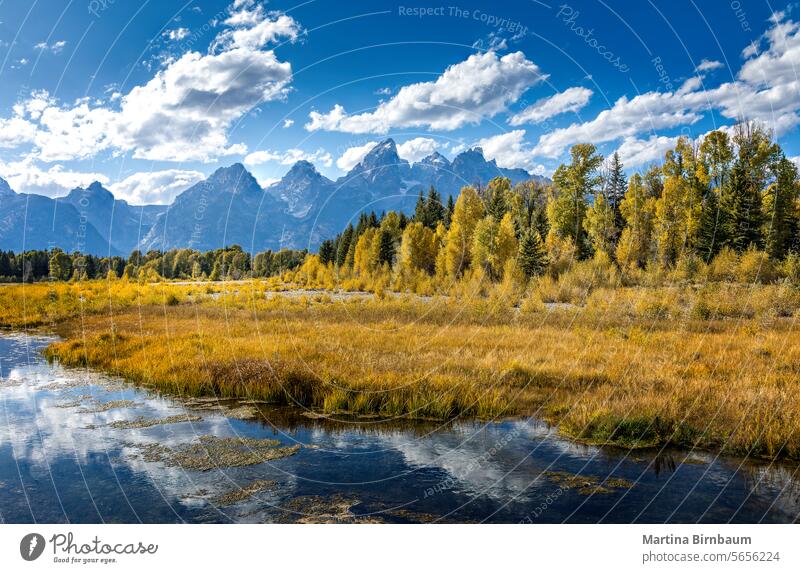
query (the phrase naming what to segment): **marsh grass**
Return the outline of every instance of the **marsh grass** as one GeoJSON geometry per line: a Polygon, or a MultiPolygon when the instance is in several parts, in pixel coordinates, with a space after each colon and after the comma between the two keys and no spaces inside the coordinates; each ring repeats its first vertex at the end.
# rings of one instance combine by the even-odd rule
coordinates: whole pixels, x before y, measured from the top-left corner
{"type": "MultiPolygon", "coordinates": [[[[752,285],[725,283],[671,287],[624,287],[602,276],[599,282],[580,281],[582,304],[547,305],[535,284],[522,296],[505,297],[490,289],[481,295],[426,297],[404,296],[337,298],[330,296],[269,296],[271,286],[263,283],[229,285],[210,294],[205,286],[117,284],[38,285],[0,289],[3,300],[19,304],[23,287],[34,324],[48,324],[65,338],[47,349],[47,356],[69,366],[87,366],[183,397],[243,398],[306,408],[327,414],[378,415],[385,419],[406,418],[449,420],[463,415],[490,418],[531,414],[557,425],[562,433],[580,441],[633,448],[666,445],[703,448],[762,457],[800,459],[800,339],[794,323],[800,301],[797,289],[784,284],[752,285]],[[89,305],[74,302],[91,290],[99,297],[89,305]],[[169,288],[180,302],[172,305],[169,288]]],[[[4,308],[0,313],[2,324],[18,327],[27,323],[4,308]]]]}

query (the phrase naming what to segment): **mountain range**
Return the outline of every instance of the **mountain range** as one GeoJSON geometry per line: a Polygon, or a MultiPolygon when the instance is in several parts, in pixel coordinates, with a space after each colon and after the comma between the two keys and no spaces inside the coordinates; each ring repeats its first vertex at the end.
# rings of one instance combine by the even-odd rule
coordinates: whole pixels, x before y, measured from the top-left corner
{"type": "Polygon", "coordinates": [[[514,183],[541,178],[521,169],[499,168],[494,160],[487,162],[480,148],[474,148],[457,155],[452,162],[437,152],[413,164],[399,157],[395,141],[388,139],[376,146],[344,176],[334,181],[325,177],[309,161],[297,161],[281,180],[263,188],[243,165],[238,163],[217,170],[206,179],[181,192],[170,205],[133,206],[119,199],[97,182],[55,199],[33,194],[16,193],[0,177],[0,249],[16,251],[58,247],[69,252],[77,250],[102,256],[125,255],[137,248],[144,252],[155,249],[191,248],[203,251],[237,243],[250,252],[288,247],[315,249],[322,240],[333,237],[350,222],[355,222],[361,212],[399,210],[413,212],[419,192],[433,186],[443,197],[456,196],[464,185],[486,185],[493,177],[506,176],[514,183]]]}

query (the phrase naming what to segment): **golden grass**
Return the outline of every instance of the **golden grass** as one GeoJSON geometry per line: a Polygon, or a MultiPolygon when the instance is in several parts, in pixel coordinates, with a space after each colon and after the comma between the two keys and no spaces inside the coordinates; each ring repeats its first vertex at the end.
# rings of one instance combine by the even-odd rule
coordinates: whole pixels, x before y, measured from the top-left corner
{"type": "Polygon", "coordinates": [[[536,415],[558,425],[564,434],[583,441],[635,447],[664,444],[699,447],[772,458],[800,458],[800,338],[792,318],[798,307],[798,290],[780,285],[653,288],[596,288],[586,298],[586,306],[544,305],[536,289],[519,305],[493,291],[486,297],[420,299],[412,296],[339,299],[335,294],[266,298],[266,283],[228,285],[229,293],[206,293],[207,286],[140,285],[120,284],[38,285],[0,288],[0,323],[9,326],[50,325],[66,339],[49,347],[47,355],[71,366],[87,365],[170,393],[252,398],[337,412],[445,419],[462,416],[536,415]],[[5,306],[9,301],[18,306],[24,289],[29,312],[24,318],[5,306]],[[98,300],[75,304],[83,288],[93,291],[98,300]]]}

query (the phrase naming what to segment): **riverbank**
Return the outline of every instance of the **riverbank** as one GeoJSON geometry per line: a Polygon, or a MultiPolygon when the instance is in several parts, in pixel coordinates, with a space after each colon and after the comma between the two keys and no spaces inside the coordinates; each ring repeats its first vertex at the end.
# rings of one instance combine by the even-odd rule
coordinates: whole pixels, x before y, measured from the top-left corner
{"type": "Polygon", "coordinates": [[[546,307],[541,301],[499,296],[419,300],[414,297],[385,298],[280,297],[258,284],[236,286],[236,292],[205,286],[107,285],[91,299],[73,290],[104,287],[93,285],[38,285],[22,287],[32,322],[59,333],[64,339],[48,348],[47,356],[69,366],[87,366],[174,394],[240,397],[296,405],[328,413],[440,419],[533,415],[558,426],[562,434],[587,443],[637,447],[663,445],[701,448],[768,458],[800,458],[800,423],[794,414],[800,404],[800,340],[788,300],[796,291],[781,294],[777,287],[719,286],[715,296],[705,288],[615,289],[594,291],[584,306],[546,307]]]}

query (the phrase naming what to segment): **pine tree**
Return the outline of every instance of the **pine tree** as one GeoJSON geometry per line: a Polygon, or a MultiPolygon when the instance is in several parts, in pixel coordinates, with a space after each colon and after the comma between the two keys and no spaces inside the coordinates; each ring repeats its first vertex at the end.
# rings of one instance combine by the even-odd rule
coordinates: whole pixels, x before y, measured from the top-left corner
{"type": "Polygon", "coordinates": [[[431,185],[425,203],[426,220],[425,222],[426,226],[432,229],[435,229],[439,222],[445,219],[445,208],[442,202],[441,195],[431,185]]]}
{"type": "Polygon", "coordinates": [[[346,262],[347,255],[350,249],[351,242],[353,241],[355,231],[352,225],[350,223],[342,234],[337,247],[336,260],[336,265],[339,267],[344,267],[346,262]]]}
{"type": "Polygon", "coordinates": [[[729,245],[737,252],[742,253],[752,246],[759,247],[761,240],[762,216],[760,190],[754,187],[748,177],[746,168],[743,162],[737,161],[732,170],[728,190],[726,194],[727,200],[726,210],[727,234],[729,245]]]}
{"type": "Polygon", "coordinates": [[[486,191],[487,195],[486,210],[494,219],[498,224],[508,210],[507,195],[511,188],[510,179],[503,177],[496,177],[489,182],[486,191]]]}
{"type": "Polygon", "coordinates": [[[449,195],[444,217],[443,222],[444,220],[445,227],[449,228],[451,223],[455,208],[454,200],[452,195],[449,195]]]}
{"type": "Polygon", "coordinates": [[[395,242],[392,233],[386,228],[379,229],[377,241],[378,245],[378,252],[377,261],[378,265],[382,265],[387,264],[391,267],[393,265],[395,252],[395,242]]]}
{"type": "Polygon", "coordinates": [[[720,248],[724,241],[724,235],[722,231],[722,215],[716,190],[710,189],[706,194],[704,199],[697,237],[696,250],[698,254],[705,262],[709,262],[719,252],[720,248]]]}
{"type": "Polygon", "coordinates": [[[614,215],[615,225],[617,229],[621,229],[624,221],[621,213],[620,206],[627,190],[627,182],[622,163],[617,152],[614,152],[610,161],[609,171],[605,187],[606,197],[614,215]]]}
{"type": "Polygon", "coordinates": [[[413,221],[426,225],[427,223],[426,203],[423,194],[422,190],[420,189],[414,212],[413,221]]]}
{"type": "Polygon", "coordinates": [[[357,241],[370,225],[369,220],[365,212],[360,213],[358,222],[355,228],[354,235],[354,240],[357,241]]]}
{"type": "Polygon", "coordinates": [[[548,263],[548,258],[544,244],[538,232],[534,229],[530,229],[523,235],[519,244],[518,259],[518,265],[520,269],[524,274],[528,278],[544,274],[548,263]]]}
{"type": "Polygon", "coordinates": [[[0,277],[6,277],[10,278],[13,274],[10,256],[6,251],[0,251],[0,277]]]}
{"type": "Polygon", "coordinates": [[[349,247],[346,254],[344,262],[344,266],[347,268],[353,268],[354,264],[355,255],[358,239],[355,234],[354,234],[349,247]]]}
{"type": "Polygon", "coordinates": [[[765,244],[767,253],[774,259],[779,260],[783,259],[794,246],[798,227],[798,199],[797,168],[791,160],[783,156],[775,167],[775,180],[768,188],[764,198],[764,207],[766,223],[765,235],[766,239],[765,244]]]}
{"type": "Polygon", "coordinates": [[[326,240],[321,243],[319,250],[319,255],[320,261],[323,265],[327,265],[334,262],[336,257],[336,246],[334,245],[334,241],[326,240]]]}

